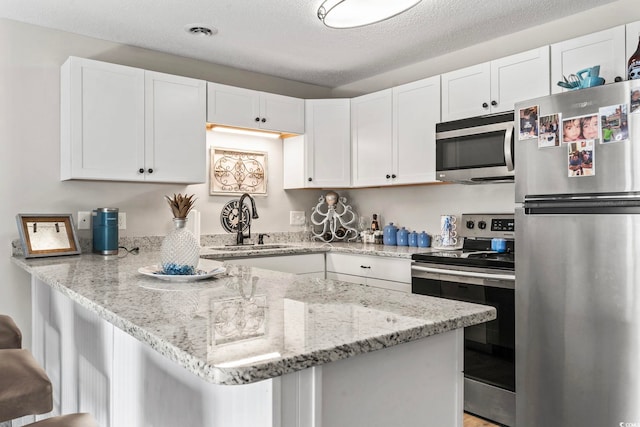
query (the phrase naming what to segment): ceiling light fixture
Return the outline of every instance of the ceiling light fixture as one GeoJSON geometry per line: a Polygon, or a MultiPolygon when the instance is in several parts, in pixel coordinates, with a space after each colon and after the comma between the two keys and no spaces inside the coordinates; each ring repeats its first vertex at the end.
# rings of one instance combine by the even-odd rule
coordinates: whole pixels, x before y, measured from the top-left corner
{"type": "Polygon", "coordinates": [[[203,25],[197,24],[192,24],[185,27],[185,31],[190,34],[198,36],[206,36],[204,37],[212,36],[218,33],[217,29],[213,27],[207,27],[203,25]]]}
{"type": "Polygon", "coordinates": [[[328,27],[341,29],[346,28],[352,28],[364,26],[382,21],[403,13],[418,4],[422,0],[325,0],[318,9],[317,14],[318,18],[328,27]]]}

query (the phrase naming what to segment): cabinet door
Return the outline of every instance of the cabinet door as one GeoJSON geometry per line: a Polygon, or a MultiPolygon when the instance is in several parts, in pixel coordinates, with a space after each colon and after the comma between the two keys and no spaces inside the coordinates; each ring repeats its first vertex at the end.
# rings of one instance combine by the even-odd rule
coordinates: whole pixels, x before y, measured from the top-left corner
{"type": "Polygon", "coordinates": [[[160,73],[147,71],[145,75],[146,95],[145,170],[146,180],[156,182],[191,183],[206,183],[206,86],[205,81],[160,73]]]}
{"type": "Polygon", "coordinates": [[[336,187],[348,187],[351,183],[351,140],[350,99],[324,99],[320,100],[305,100],[305,133],[306,187],[311,188],[336,187]]]}
{"type": "Polygon", "coordinates": [[[448,121],[481,115],[489,113],[490,94],[490,71],[491,67],[489,62],[446,73],[441,75],[442,95],[442,121],[448,121]]]}
{"type": "Polygon", "coordinates": [[[262,129],[288,133],[301,134],[305,131],[304,127],[305,105],[303,99],[262,92],[260,94],[260,115],[259,128],[262,129]]]}
{"type": "Polygon", "coordinates": [[[502,112],[513,110],[516,102],[548,95],[550,94],[550,73],[549,46],[539,48],[497,60],[491,62],[491,99],[490,104],[492,113],[502,112]]]}
{"type": "Polygon", "coordinates": [[[207,85],[207,122],[225,125],[247,128],[259,128],[260,116],[260,92],[231,86],[208,82],[207,85]]]}
{"type": "Polygon", "coordinates": [[[397,178],[393,179],[394,184],[435,182],[435,124],[440,121],[440,81],[439,76],[433,77],[393,88],[393,148],[394,170],[397,178]]]}
{"type": "Polygon", "coordinates": [[[616,77],[626,78],[625,35],[625,26],[619,26],[613,28],[551,45],[551,83],[552,93],[559,93],[567,90],[558,86],[557,82],[563,80],[563,75],[567,76],[596,65],[600,65],[600,76],[604,78],[607,83],[613,83],[616,77]]]}
{"type": "Polygon", "coordinates": [[[61,180],[69,179],[144,180],[144,174],[139,174],[139,169],[144,167],[144,70],[74,57],[70,57],[61,68],[61,180]]]}
{"type": "Polygon", "coordinates": [[[351,111],[353,186],[369,186],[388,185],[392,183],[392,121],[393,117],[392,110],[392,88],[351,99],[351,111]]]}

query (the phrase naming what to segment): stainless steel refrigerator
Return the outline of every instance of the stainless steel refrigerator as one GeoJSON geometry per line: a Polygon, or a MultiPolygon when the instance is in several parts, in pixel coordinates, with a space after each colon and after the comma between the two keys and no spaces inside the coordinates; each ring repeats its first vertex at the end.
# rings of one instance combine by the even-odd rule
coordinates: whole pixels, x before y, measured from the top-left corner
{"type": "Polygon", "coordinates": [[[588,426],[595,427],[640,426],[640,80],[609,84],[531,100],[516,105],[515,178],[516,208],[516,427],[588,426]],[[593,123],[597,124],[597,137],[593,138],[593,123]],[[582,132],[575,137],[578,124],[582,132]]]}

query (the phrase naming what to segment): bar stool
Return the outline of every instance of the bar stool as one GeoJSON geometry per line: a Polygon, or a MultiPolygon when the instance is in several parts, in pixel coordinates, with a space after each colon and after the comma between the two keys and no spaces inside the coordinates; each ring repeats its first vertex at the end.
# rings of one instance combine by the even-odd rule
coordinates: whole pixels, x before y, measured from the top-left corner
{"type": "Polygon", "coordinates": [[[86,413],[82,413],[78,414],[73,414],[55,417],[50,418],[26,425],[25,427],[98,427],[98,425],[90,415],[86,413]]]}
{"type": "Polygon", "coordinates": [[[46,373],[38,364],[28,350],[22,349],[0,349],[0,422],[6,421],[29,415],[43,414],[49,412],[53,409],[52,392],[52,385],[46,373]]]}
{"type": "Polygon", "coordinates": [[[22,333],[13,320],[10,316],[0,314],[0,349],[8,349],[10,348],[17,349],[21,348],[22,338],[22,333]]]}

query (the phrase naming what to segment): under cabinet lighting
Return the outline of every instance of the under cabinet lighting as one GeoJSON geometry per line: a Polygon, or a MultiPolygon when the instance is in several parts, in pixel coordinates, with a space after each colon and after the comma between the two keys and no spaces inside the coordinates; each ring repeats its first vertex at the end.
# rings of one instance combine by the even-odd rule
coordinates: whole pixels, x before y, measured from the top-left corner
{"type": "Polygon", "coordinates": [[[422,0],[325,0],[321,5],[317,12],[318,18],[328,27],[340,29],[360,27],[383,21],[405,12],[418,4],[422,0]]]}
{"type": "Polygon", "coordinates": [[[217,132],[226,133],[245,135],[252,136],[263,137],[276,139],[281,138],[282,134],[278,133],[265,131],[244,129],[217,125],[212,125],[208,124],[207,129],[217,132]]]}

